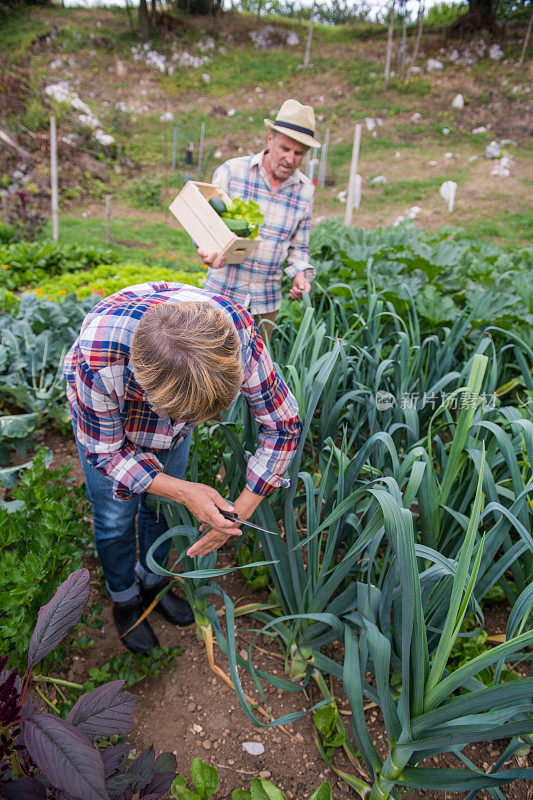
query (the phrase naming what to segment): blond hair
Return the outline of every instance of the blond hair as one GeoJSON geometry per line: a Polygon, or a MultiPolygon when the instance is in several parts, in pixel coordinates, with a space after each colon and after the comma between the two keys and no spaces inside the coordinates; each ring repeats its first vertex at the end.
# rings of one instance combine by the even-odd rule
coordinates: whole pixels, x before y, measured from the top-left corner
{"type": "Polygon", "coordinates": [[[130,355],[136,379],[146,393],[148,400],[155,409],[176,421],[180,420],[197,424],[215,416],[230,406],[241,388],[244,373],[242,363],[240,340],[236,329],[230,318],[220,309],[214,308],[206,302],[166,302],[154,306],[144,313],[137,325],[132,340],[130,355]]]}

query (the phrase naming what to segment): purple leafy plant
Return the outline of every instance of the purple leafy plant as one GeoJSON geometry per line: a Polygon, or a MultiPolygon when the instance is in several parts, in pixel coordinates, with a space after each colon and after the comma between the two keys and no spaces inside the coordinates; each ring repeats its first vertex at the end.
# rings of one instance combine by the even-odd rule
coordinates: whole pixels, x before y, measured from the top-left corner
{"type": "Polygon", "coordinates": [[[59,644],[80,619],[89,596],[89,572],[84,568],[69,575],[48,604],[41,608],[29,646],[27,675],[23,687],[16,669],[10,672],[6,669],[7,657],[0,658],[0,798],[7,800],[125,800],[158,800],[167,793],[175,777],[176,758],[167,752],[156,757],[152,746],[128,764],[128,756],[133,747],[126,742],[99,749],[95,743],[104,736],[129,734],[134,728],[133,715],[136,697],[122,690],[125,681],[115,681],[102,685],[80,697],[65,719],[39,711],[31,700],[24,702],[33,667],[59,644]]]}

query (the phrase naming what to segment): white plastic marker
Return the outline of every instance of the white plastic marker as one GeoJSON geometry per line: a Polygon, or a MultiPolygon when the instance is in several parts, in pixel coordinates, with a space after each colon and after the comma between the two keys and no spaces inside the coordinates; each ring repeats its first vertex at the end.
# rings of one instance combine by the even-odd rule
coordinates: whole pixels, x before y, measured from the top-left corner
{"type": "Polygon", "coordinates": [[[359,123],[355,125],[354,132],[354,139],[348,188],[346,202],[346,207],[344,223],[348,227],[351,223],[355,193],[355,186],[358,169],[358,162],[362,125],[359,123]]]}
{"type": "Polygon", "coordinates": [[[453,212],[455,200],[457,187],[457,183],[454,181],[445,181],[441,186],[439,192],[440,196],[448,203],[448,210],[451,214],[452,210],[453,212]]]}

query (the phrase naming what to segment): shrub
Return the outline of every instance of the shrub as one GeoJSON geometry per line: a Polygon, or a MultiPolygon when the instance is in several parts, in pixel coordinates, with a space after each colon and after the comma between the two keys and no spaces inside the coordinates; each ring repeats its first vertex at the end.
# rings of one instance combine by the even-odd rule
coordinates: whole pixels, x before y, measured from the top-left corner
{"type": "Polygon", "coordinates": [[[0,244],[9,244],[17,240],[17,233],[13,225],[4,222],[0,222],[0,244]]]}
{"type": "Polygon", "coordinates": [[[160,208],[163,206],[161,193],[162,189],[162,183],[161,179],[155,179],[143,177],[134,184],[131,189],[131,196],[133,205],[140,208],[160,208]]]}

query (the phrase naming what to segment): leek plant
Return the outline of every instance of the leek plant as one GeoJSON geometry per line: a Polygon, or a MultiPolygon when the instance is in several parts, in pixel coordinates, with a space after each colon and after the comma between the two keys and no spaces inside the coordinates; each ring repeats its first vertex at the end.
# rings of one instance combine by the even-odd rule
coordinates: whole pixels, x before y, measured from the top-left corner
{"type": "Polygon", "coordinates": [[[478,533],[484,495],[482,491],[484,459],[483,452],[474,501],[463,543],[456,562],[448,562],[436,551],[415,544],[411,513],[400,505],[395,497],[381,490],[372,490],[382,512],[384,536],[394,555],[381,588],[373,584],[358,585],[359,605],[357,611],[345,620],[345,658],[343,666],[344,687],[352,708],[352,733],[370,775],[367,783],[345,773],[339,773],[364,799],[383,800],[397,795],[398,787],[405,786],[448,791],[470,791],[473,798],[481,788],[489,788],[493,797],[501,797],[496,788],[519,778],[532,777],[533,769],[500,769],[506,760],[521,746],[516,737],[529,737],[533,732],[533,678],[525,678],[516,682],[486,686],[474,677],[488,666],[529,658],[527,649],[533,642],[533,630],[520,630],[527,622],[533,602],[533,592],[524,598],[509,631],[508,640],[449,673],[446,666],[468,608],[473,599],[485,541],[489,536],[478,533]],[[419,572],[418,559],[433,561],[437,569],[432,571],[431,580],[438,582],[452,575],[445,616],[435,649],[430,653],[425,612],[427,574],[419,572]],[[462,751],[467,743],[510,738],[512,743],[488,774],[472,764],[462,751]],[[376,703],[381,711],[388,741],[388,753],[384,761],[380,758],[365,724],[364,697],[376,703]],[[425,759],[443,752],[452,753],[463,766],[456,769],[430,769],[420,765],[425,759]],[[400,692],[395,678],[397,670],[400,674],[400,692]],[[370,671],[375,680],[367,680],[370,671]]]}
{"type": "MultiPolygon", "coordinates": [[[[212,579],[234,568],[216,569],[216,554],[192,561],[184,553],[196,531],[183,507],[162,503],[174,539],[184,571],[181,576],[212,662],[213,633],[228,659],[231,678],[245,714],[256,724],[284,724],[297,715],[259,722],[241,684],[239,669],[247,669],[264,703],[263,680],[288,691],[297,691],[312,677],[328,705],[333,703],[323,676],[328,673],[342,679],[353,709],[351,743],[339,721],[339,738],[353,764],[359,749],[367,766],[368,780],[341,774],[363,797],[384,800],[404,785],[478,791],[484,785],[498,798],[498,786],[523,774],[497,765],[487,777],[472,766],[461,751],[468,742],[511,737],[510,753],[517,747],[516,736],[532,734],[531,678],[500,686],[499,679],[504,662],[526,658],[531,634],[533,541],[529,497],[532,487],[533,425],[528,405],[487,408],[483,396],[497,392],[502,377],[515,389],[527,383],[528,348],[510,334],[507,347],[516,355],[517,370],[502,373],[494,338],[481,336],[473,352],[464,345],[465,319],[461,316],[444,335],[421,338],[414,306],[401,318],[384,298],[372,292],[358,310],[347,310],[333,294],[324,294],[318,311],[305,304],[298,330],[282,318],[272,342],[274,360],[298,400],[303,423],[302,437],[290,470],[291,488],[277,491],[255,511],[258,524],[283,534],[256,533],[269,569],[278,607],[247,607],[258,623],[245,659],[238,652],[235,636],[236,608],[212,579]],[[507,641],[448,674],[447,663],[467,612],[483,623],[482,600],[498,582],[513,606],[508,625],[507,641]],[[254,647],[259,637],[275,637],[285,655],[286,677],[265,674],[254,667],[254,647]],[[380,705],[389,741],[389,756],[381,763],[364,723],[364,697],[380,705]],[[448,395],[436,408],[404,407],[398,402],[381,411],[374,400],[378,392],[416,392],[448,395]],[[444,751],[453,752],[465,765],[451,774],[419,766],[427,756],[444,751]],[[227,616],[224,632],[208,599],[214,591],[223,597],[227,616]],[[344,664],[327,654],[327,646],[342,639],[345,645],[344,664]],[[495,665],[494,686],[485,687],[475,676],[489,665],[495,665]]],[[[233,499],[244,485],[246,453],[256,447],[256,423],[240,397],[220,424],[228,442],[223,493],[233,499]]],[[[152,570],[168,574],[150,560],[152,570]]]]}
{"type": "Polygon", "coordinates": [[[533,450],[533,424],[528,414],[512,406],[484,413],[480,392],[487,361],[485,356],[477,354],[474,358],[461,409],[455,420],[445,405],[435,413],[428,430],[426,448],[415,447],[411,454],[424,461],[425,467],[417,494],[418,506],[417,533],[421,543],[439,550],[443,555],[455,557],[461,548],[470,508],[474,500],[477,479],[481,472],[481,455],[483,447],[486,451],[483,487],[489,503],[483,515],[485,520],[493,519],[493,525],[488,529],[486,550],[480,566],[480,577],[485,576],[476,588],[476,596],[479,601],[498,580],[511,603],[530,581],[533,568],[533,537],[531,508],[526,499],[533,490],[533,478],[531,470],[533,450]],[[512,588],[505,574],[508,569],[512,570],[516,588],[512,588]],[[529,463],[523,463],[524,449],[529,463]],[[503,549],[503,558],[497,558],[503,549]]]}
{"type": "Polygon", "coordinates": [[[524,389],[533,390],[532,370],[533,350],[516,335],[494,328],[471,333],[471,341],[466,342],[465,337],[471,326],[471,315],[462,314],[451,327],[423,337],[413,298],[409,298],[405,313],[400,315],[382,292],[376,292],[369,280],[364,301],[356,297],[352,288],[345,285],[333,285],[324,291],[315,309],[305,303],[303,312],[286,312],[280,316],[272,342],[272,355],[298,400],[305,394],[305,383],[312,380],[321,359],[337,337],[341,335],[343,344],[336,367],[321,398],[320,409],[312,426],[315,455],[329,436],[337,440],[342,427],[347,429],[347,453],[362,446],[369,437],[381,431],[390,431],[397,447],[413,446],[426,432],[430,419],[443,400],[453,401],[457,390],[466,385],[477,354],[489,359],[478,392],[486,402],[524,389]]]}

